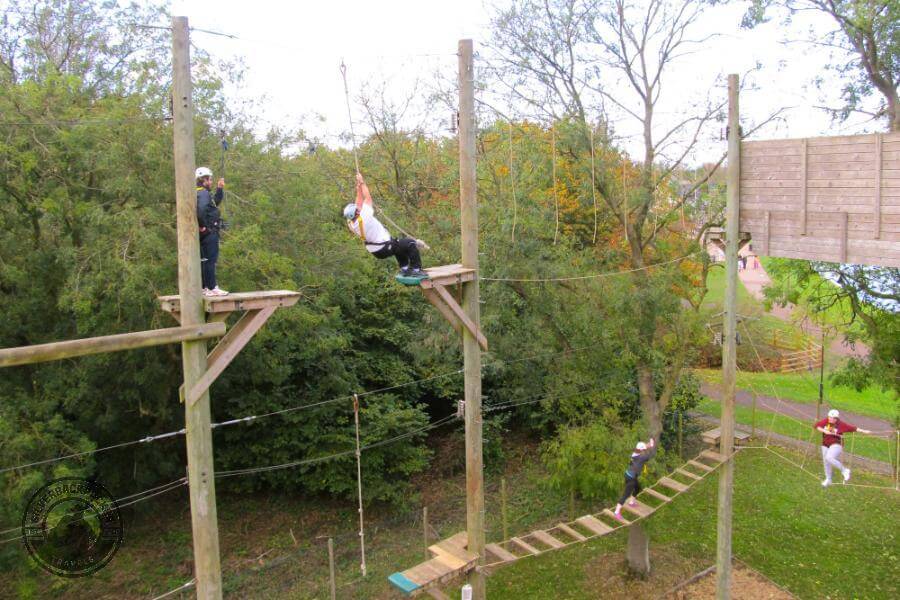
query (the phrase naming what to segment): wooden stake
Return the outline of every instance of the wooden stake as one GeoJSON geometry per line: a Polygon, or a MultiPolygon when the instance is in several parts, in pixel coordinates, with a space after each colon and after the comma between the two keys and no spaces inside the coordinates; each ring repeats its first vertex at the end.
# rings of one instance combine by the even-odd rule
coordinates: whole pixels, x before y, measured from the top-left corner
{"type": "Polygon", "coordinates": [[[336,587],[335,566],[334,555],[333,540],[330,536],[327,543],[329,560],[330,580],[330,594],[331,600],[336,600],[336,587]]]}
{"type": "MultiPolygon", "coordinates": [[[[478,556],[477,566],[483,566],[485,557],[483,466],[482,442],[481,352],[477,339],[465,328],[463,334],[465,393],[465,428],[467,511],[467,549],[478,556]]],[[[459,134],[462,266],[478,270],[478,241],[475,120],[474,107],[474,73],[472,40],[459,40],[458,50],[459,64],[459,111],[460,115],[459,134]]],[[[479,282],[477,278],[464,284],[463,297],[463,309],[474,324],[480,329],[479,282]]],[[[473,586],[473,600],[485,600],[485,580],[482,571],[476,568],[469,573],[469,581],[473,586]]]]}
{"type": "Polygon", "coordinates": [[[506,479],[501,477],[501,509],[502,531],[502,536],[504,540],[509,539],[508,530],[507,503],[507,492],[506,479]]]}
{"type": "Polygon", "coordinates": [[[728,75],[729,116],[726,224],[726,286],[724,310],[722,411],[720,423],[720,454],[726,458],[719,472],[717,529],[717,600],[726,600],[730,599],[732,560],[732,505],[734,464],[733,453],[735,418],[734,410],[736,367],[736,303],[739,237],[740,153],[739,97],[738,75],[728,75]]]}
{"type": "Polygon", "coordinates": [[[361,563],[360,565],[362,576],[365,577],[367,573],[365,547],[364,522],[364,517],[362,493],[360,437],[359,430],[359,406],[358,395],[354,393],[353,400],[355,427],[357,472],[358,488],[359,535],[360,541],[361,563]]]}
{"type": "MultiPolygon", "coordinates": [[[[189,27],[187,17],[173,17],[173,118],[178,254],[178,273],[181,319],[181,326],[188,327],[206,323],[201,291],[199,236],[196,212],[195,165],[189,27]]],[[[210,400],[208,390],[193,404],[185,403],[186,442],[197,597],[205,600],[222,598],[222,592],[213,462],[212,435],[210,424],[210,400]]],[[[191,390],[207,370],[207,349],[205,340],[182,342],[182,357],[184,376],[184,389],[191,390]]]]}
{"type": "Polygon", "coordinates": [[[430,553],[428,549],[429,545],[429,532],[428,515],[428,511],[427,506],[423,506],[423,535],[424,551],[425,559],[427,560],[431,558],[430,553]]]}

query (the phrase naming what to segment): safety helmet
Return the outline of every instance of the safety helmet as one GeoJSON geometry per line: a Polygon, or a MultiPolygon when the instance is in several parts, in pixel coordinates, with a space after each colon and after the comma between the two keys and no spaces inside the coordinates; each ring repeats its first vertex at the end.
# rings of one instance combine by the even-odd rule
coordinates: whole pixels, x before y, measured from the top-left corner
{"type": "Polygon", "coordinates": [[[213,173],[208,167],[201,166],[196,169],[195,174],[195,179],[200,179],[204,177],[212,177],[213,173]]]}
{"type": "Polygon", "coordinates": [[[828,413],[828,417],[831,418],[838,418],[839,416],[839,411],[835,409],[831,409],[828,413]]]}
{"type": "Polygon", "coordinates": [[[645,442],[639,441],[636,445],[636,450],[641,451],[647,450],[647,446],[645,442]]]}
{"type": "Polygon", "coordinates": [[[351,220],[355,218],[356,214],[357,208],[355,203],[349,203],[344,207],[343,211],[343,215],[345,219],[351,220]]]}

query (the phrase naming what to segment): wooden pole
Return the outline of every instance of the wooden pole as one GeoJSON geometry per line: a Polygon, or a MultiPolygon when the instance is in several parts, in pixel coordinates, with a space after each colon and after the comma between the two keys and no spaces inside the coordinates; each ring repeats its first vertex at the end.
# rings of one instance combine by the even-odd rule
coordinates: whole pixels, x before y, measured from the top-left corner
{"type": "Polygon", "coordinates": [[[355,426],[356,453],[358,492],[359,534],[360,542],[361,562],[360,566],[362,575],[364,578],[367,574],[365,547],[364,518],[361,477],[361,457],[359,427],[359,403],[357,393],[353,397],[353,402],[355,426]]]}
{"type": "MultiPolygon", "coordinates": [[[[479,556],[477,566],[483,565],[485,556],[483,466],[482,443],[481,352],[477,339],[464,327],[463,338],[465,391],[465,419],[467,538],[468,550],[479,556]]],[[[459,73],[459,135],[462,266],[478,270],[478,233],[476,183],[476,135],[475,126],[473,44],[469,38],[458,43],[459,73]]],[[[477,278],[463,285],[463,309],[474,324],[480,329],[479,284],[477,278]]],[[[478,568],[470,570],[469,581],[473,586],[473,600],[485,600],[485,578],[478,568]]]]}
{"type": "Polygon", "coordinates": [[[226,330],[225,323],[202,323],[197,325],[168,328],[64,341],[13,348],[0,349],[0,367],[5,367],[65,359],[94,354],[128,350],[193,340],[202,340],[223,336],[226,330]]]}
{"type": "MultiPolygon", "coordinates": [[[[196,214],[195,165],[189,27],[187,17],[173,17],[173,120],[178,252],[178,275],[182,326],[188,327],[205,324],[205,317],[201,288],[198,223],[196,214]]],[[[195,403],[185,403],[186,440],[197,597],[204,600],[222,598],[222,592],[213,462],[212,433],[210,425],[210,398],[207,390],[195,403]]],[[[184,389],[191,390],[207,369],[207,349],[205,340],[182,341],[182,357],[184,376],[184,389]]]]}
{"type": "Polygon", "coordinates": [[[329,559],[330,581],[330,594],[331,600],[336,600],[336,585],[335,566],[334,555],[333,538],[329,537],[327,542],[329,559]]]}
{"type": "Polygon", "coordinates": [[[728,78],[729,110],[726,227],[726,287],[724,309],[722,410],[720,426],[720,452],[726,459],[719,472],[717,534],[717,600],[726,600],[730,599],[732,556],[732,505],[734,462],[732,455],[734,439],[735,416],[734,411],[736,368],[736,304],[739,234],[740,140],[738,93],[738,76],[732,73],[728,78]]]}
{"type": "Polygon", "coordinates": [[[501,477],[501,509],[502,531],[502,536],[504,540],[509,539],[508,530],[507,498],[507,492],[506,479],[501,477]]]}
{"type": "Polygon", "coordinates": [[[430,553],[428,549],[429,545],[428,518],[428,511],[427,506],[423,506],[423,533],[424,551],[425,559],[427,560],[431,558],[430,553]]]}

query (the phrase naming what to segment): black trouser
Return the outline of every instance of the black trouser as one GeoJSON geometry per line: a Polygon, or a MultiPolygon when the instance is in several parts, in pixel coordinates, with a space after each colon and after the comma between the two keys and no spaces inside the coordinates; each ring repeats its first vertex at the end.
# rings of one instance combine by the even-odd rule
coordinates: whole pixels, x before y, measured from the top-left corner
{"type": "Polygon", "coordinates": [[[642,488],[637,477],[632,478],[627,473],[625,476],[625,489],[621,498],[618,502],[618,504],[623,505],[630,496],[635,496],[639,494],[642,488]]]}
{"type": "Polygon", "coordinates": [[[200,240],[201,267],[202,287],[205,289],[212,289],[217,287],[216,276],[216,267],[219,251],[219,235],[218,231],[210,231],[201,235],[200,240]]]}
{"type": "Polygon", "coordinates": [[[393,239],[389,242],[383,245],[381,249],[372,253],[376,258],[383,259],[391,256],[395,256],[401,268],[408,267],[415,269],[421,269],[421,257],[415,240],[411,238],[402,238],[400,239],[393,239]]]}

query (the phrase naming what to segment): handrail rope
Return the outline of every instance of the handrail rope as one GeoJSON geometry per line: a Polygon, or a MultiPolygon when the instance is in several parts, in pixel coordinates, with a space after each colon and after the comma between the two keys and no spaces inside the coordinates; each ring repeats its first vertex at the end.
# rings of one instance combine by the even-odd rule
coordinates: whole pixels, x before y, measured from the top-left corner
{"type": "Polygon", "coordinates": [[[195,585],[195,579],[191,579],[191,580],[185,583],[180,586],[160,595],[156,596],[151,600],[161,600],[174,594],[185,590],[195,585]]]}
{"type": "Polygon", "coordinates": [[[533,282],[556,282],[591,279],[608,277],[627,274],[651,269],[652,268],[663,266],[682,261],[694,256],[702,254],[705,251],[697,251],[677,258],[662,262],[646,265],[642,267],[624,270],[605,272],[581,276],[564,277],[542,278],[511,278],[485,277],[479,276],[479,281],[514,282],[524,282],[528,283],[533,282]]]}

